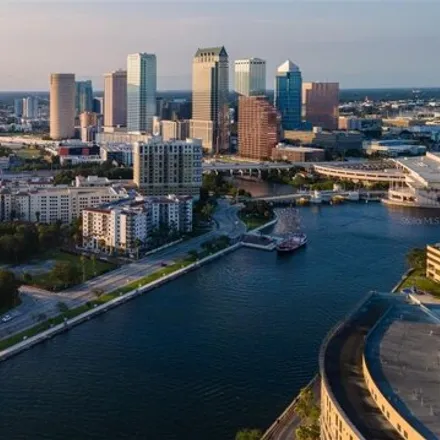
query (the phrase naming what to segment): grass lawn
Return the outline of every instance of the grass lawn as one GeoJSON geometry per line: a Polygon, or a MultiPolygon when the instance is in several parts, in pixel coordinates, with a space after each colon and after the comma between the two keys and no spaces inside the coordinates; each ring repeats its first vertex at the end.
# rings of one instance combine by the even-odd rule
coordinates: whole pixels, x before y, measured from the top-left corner
{"type": "Polygon", "coordinates": [[[13,152],[23,159],[28,159],[37,158],[41,157],[38,149],[25,148],[21,149],[18,149],[13,152]]]}
{"type": "MultiPolygon", "coordinates": [[[[85,273],[85,279],[88,280],[96,276],[98,276],[104,273],[112,270],[116,268],[114,264],[97,260],[95,264],[92,263],[92,260],[86,257],[86,260],[84,265],[85,273]]],[[[46,253],[38,259],[43,260],[66,261],[71,263],[77,265],[80,273],[82,274],[83,269],[80,256],[60,251],[52,251],[46,253]]],[[[59,285],[50,278],[50,272],[47,272],[33,277],[32,284],[44,288],[55,287],[56,290],[60,290],[65,286],[59,285]]],[[[78,283],[81,283],[83,280],[82,275],[78,283]]]]}
{"type": "Polygon", "coordinates": [[[422,269],[417,269],[403,282],[399,289],[399,290],[410,287],[414,286],[418,288],[435,296],[440,298],[440,284],[433,281],[425,277],[425,271],[422,269]]]}
{"type": "Polygon", "coordinates": [[[251,230],[259,227],[267,223],[273,219],[273,217],[267,217],[255,215],[246,215],[240,212],[238,213],[239,217],[245,224],[247,228],[247,230],[251,230]]]}
{"type": "Polygon", "coordinates": [[[43,322],[25,331],[19,333],[9,338],[0,341],[0,350],[3,350],[23,341],[23,338],[28,338],[36,335],[44,331],[49,329],[50,327],[61,323],[64,319],[61,315],[43,322]]]}

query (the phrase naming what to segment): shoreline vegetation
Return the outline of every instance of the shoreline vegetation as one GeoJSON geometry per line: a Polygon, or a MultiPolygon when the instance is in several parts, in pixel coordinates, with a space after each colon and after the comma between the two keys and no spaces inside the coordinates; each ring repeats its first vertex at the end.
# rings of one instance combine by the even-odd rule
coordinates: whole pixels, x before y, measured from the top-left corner
{"type": "Polygon", "coordinates": [[[248,231],[258,228],[269,222],[274,219],[275,215],[272,206],[268,202],[259,200],[260,201],[248,201],[244,203],[244,207],[239,211],[238,215],[240,219],[246,226],[248,231]]]}
{"type": "Polygon", "coordinates": [[[399,293],[403,289],[415,288],[423,292],[428,293],[435,297],[440,299],[440,284],[426,277],[426,249],[414,248],[406,256],[407,263],[410,268],[401,279],[400,283],[397,284],[394,290],[399,293]]]}

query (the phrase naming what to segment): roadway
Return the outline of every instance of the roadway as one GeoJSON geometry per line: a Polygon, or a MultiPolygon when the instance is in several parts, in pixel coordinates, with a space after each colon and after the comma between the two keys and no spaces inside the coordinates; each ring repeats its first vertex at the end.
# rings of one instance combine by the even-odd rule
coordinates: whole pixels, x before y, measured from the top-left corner
{"type": "Polygon", "coordinates": [[[227,235],[233,239],[238,237],[246,231],[246,227],[237,217],[238,206],[230,204],[221,199],[214,215],[216,227],[215,229],[201,236],[184,241],[151,255],[90,280],[84,283],[66,290],[56,293],[51,292],[29,286],[21,286],[21,292],[23,301],[21,305],[9,313],[13,318],[10,322],[0,323],[0,340],[31,327],[37,323],[43,314],[47,318],[59,315],[58,303],[63,302],[70,308],[77,307],[95,298],[92,289],[99,289],[107,293],[117,289],[155,272],[162,267],[162,263],[171,264],[176,260],[186,256],[189,251],[199,249],[202,243],[221,235],[227,235]]]}

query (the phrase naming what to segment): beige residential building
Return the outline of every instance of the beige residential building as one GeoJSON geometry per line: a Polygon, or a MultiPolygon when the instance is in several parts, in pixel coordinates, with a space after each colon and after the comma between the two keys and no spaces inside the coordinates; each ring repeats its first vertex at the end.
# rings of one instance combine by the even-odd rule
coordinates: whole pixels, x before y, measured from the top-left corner
{"type": "Polygon", "coordinates": [[[109,127],[122,126],[126,126],[127,122],[127,71],[123,70],[118,70],[105,74],[104,81],[104,125],[109,127]]]}
{"type": "Polygon", "coordinates": [[[18,219],[22,221],[50,223],[54,223],[58,221],[65,223],[70,223],[76,218],[80,217],[82,210],[88,207],[96,207],[104,203],[108,203],[129,197],[126,190],[118,186],[113,187],[58,187],[34,189],[24,189],[16,190],[9,188],[0,189],[0,221],[7,221],[18,219]]]}
{"type": "Polygon", "coordinates": [[[54,140],[68,139],[73,137],[75,132],[75,107],[76,91],[75,74],[53,73],[50,78],[50,137],[54,140]]]}
{"type": "Polygon", "coordinates": [[[198,49],[194,57],[193,62],[192,95],[192,119],[190,123],[190,136],[202,140],[204,150],[209,152],[219,153],[217,152],[229,150],[229,119],[228,112],[229,76],[229,66],[228,55],[224,47],[216,47],[198,49]]]}
{"type": "Polygon", "coordinates": [[[91,208],[84,210],[82,214],[83,236],[83,246],[88,249],[95,250],[116,250],[135,257],[139,248],[148,248],[153,231],[162,226],[180,233],[187,233],[192,231],[192,198],[188,196],[179,196],[169,195],[165,197],[146,197],[115,204],[111,204],[97,208],[91,208]]]}
{"type": "Polygon", "coordinates": [[[189,120],[176,121],[166,120],[161,120],[161,131],[162,137],[164,141],[176,139],[174,140],[186,140],[189,136],[189,120]]]}
{"type": "Polygon", "coordinates": [[[426,277],[431,279],[436,282],[440,282],[440,244],[433,245],[427,245],[426,266],[426,277]]]}
{"type": "Polygon", "coordinates": [[[199,197],[200,189],[202,182],[202,145],[200,139],[188,139],[185,141],[164,141],[159,136],[146,143],[134,143],[133,159],[134,181],[142,195],[152,196],[173,194],[180,195],[190,195],[195,198],[199,197]]]}

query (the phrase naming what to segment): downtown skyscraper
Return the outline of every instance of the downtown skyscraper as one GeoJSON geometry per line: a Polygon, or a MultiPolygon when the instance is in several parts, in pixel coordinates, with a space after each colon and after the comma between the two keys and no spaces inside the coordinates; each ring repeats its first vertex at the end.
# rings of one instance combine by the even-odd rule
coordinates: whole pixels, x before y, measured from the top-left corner
{"type": "Polygon", "coordinates": [[[266,88],[266,63],[264,60],[257,58],[246,59],[236,60],[234,64],[234,72],[235,74],[234,83],[236,93],[241,96],[260,96],[265,94],[266,88]]]}
{"type": "Polygon", "coordinates": [[[91,80],[87,80],[83,81],[76,81],[76,95],[75,104],[76,114],[79,115],[85,112],[93,112],[93,89],[91,80]]]}
{"type": "Polygon", "coordinates": [[[50,79],[50,137],[54,140],[60,140],[74,137],[75,127],[75,99],[76,87],[74,74],[58,73],[52,73],[50,79]]]}
{"type": "Polygon", "coordinates": [[[329,130],[334,130],[338,129],[339,103],[339,83],[331,82],[308,82],[303,84],[302,98],[303,102],[303,113],[306,121],[314,126],[329,130]]]}
{"type": "Polygon", "coordinates": [[[104,81],[104,125],[107,127],[126,126],[127,122],[127,72],[123,70],[118,70],[113,72],[105,74],[104,81]]]}
{"type": "Polygon", "coordinates": [[[224,47],[215,47],[198,49],[193,59],[192,82],[192,118],[190,122],[190,137],[202,139],[203,148],[205,151],[217,153],[221,151],[225,151],[229,149],[229,129],[228,125],[229,117],[228,99],[229,91],[229,62],[228,55],[224,47]]]}
{"type": "Polygon", "coordinates": [[[275,94],[274,99],[275,105],[281,115],[282,121],[282,126],[283,130],[298,130],[302,128],[302,75],[299,67],[289,60],[288,60],[278,67],[275,82],[275,94]]]}
{"type": "Polygon", "coordinates": [[[153,128],[153,121],[156,111],[157,72],[156,55],[145,53],[137,53],[128,55],[127,62],[127,130],[130,132],[147,132],[151,133],[153,128]]]}

